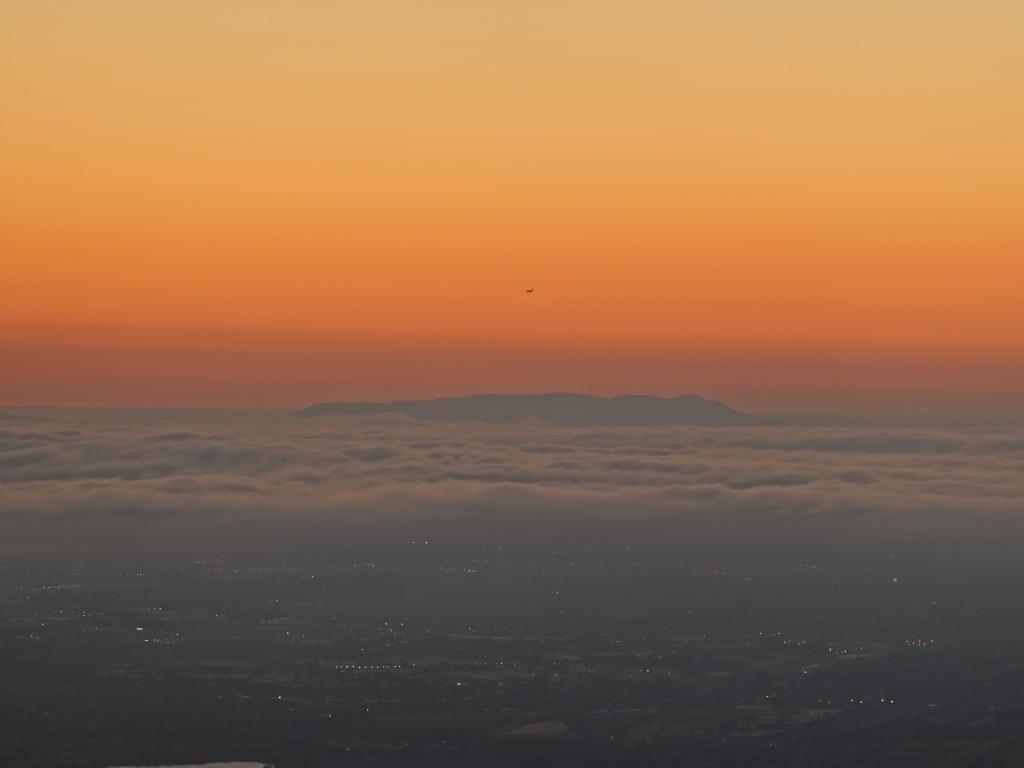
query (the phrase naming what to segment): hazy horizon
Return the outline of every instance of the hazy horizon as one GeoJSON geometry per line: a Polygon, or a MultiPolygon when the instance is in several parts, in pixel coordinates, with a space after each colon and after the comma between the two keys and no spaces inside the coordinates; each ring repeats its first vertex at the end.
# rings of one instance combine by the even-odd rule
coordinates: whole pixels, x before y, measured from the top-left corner
{"type": "Polygon", "coordinates": [[[271,763],[278,768],[889,768],[997,768],[1024,764],[1024,41],[1023,0],[519,0],[308,0],[0,0],[0,767],[49,768],[271,763]]]}
{"type": "Polygon", "coordinates": [[[329,400],[403,400],[465,395],[481,392],[518,393],[573,391],[604,396],[632,393],[666,396],[695,392],[746,411],[791,413],[936,414],[997,417],[1024,415],[1024,355],[1009,355],[977,345],[970,360],[949,353],[944,343],[907,347],[893,341],[838,345],[826,340],[813,344],[766,338],[755,351],[743,339],[682,337],[671,346],[653,346],[641,338],[630,341],[581,337],[572,347],[557,340],[540,341],[476,334],[460,339],[432,333],[350,333],[198,329],[21,326],[5,331],[0,323],[0,405],[158,406],[203,407],[233,406],[294,408],[329,400]]]}
{"type": "MultiPolygon", "coordinates": [[[[763,426],[864,426],[869,427],[934,426],[938,427],[1003,426],[1011,427],[1024,424],[1024,412],[1011,411],[999,412],[980,407],[975,410],[963,409],[952,412],[937,410],[787,410],[739,411],[760,421],[763,426]]],[[[216,414],[272,414],[294,416],[303,409],[314,405],[338,403],[359,403],[382,404],[454,399],[479,395],[501,395],[592,394],[579,392],[457,392],[432,398],[400,398],[396,400],[328,400],[290,405],[257,406],[205,405],[120,405],[110,404],[88,405],[60,403],[44,404],[33,403],[15,404],[0,403],[0,414],[8,417],[20,414],[59,414],[63,412],[99,412],[111,415],[136,413],[175,414],[203,413],[216,414]]],[[[646,396],[647,393],[626,391],[597,396],[607,398],[627,396],[646,396]]],[[[391,413],[379,418],[417,421],[415,417],[391,413]]],[[[655,395],[666,399],[693,394],[704,397],[699,393],[680,392],[676,395],[655,395]]],[[[345,420],[346,416],[324,416],[329,419],[345,420]]],[[[594,429],[600,427],[578,426],[577,429],[594,429]]],[[[726,429],[730,427],[717,426],[707,428],[726,429]]],[[[727,402],[708,397],[727,406],[727,402]]]]}

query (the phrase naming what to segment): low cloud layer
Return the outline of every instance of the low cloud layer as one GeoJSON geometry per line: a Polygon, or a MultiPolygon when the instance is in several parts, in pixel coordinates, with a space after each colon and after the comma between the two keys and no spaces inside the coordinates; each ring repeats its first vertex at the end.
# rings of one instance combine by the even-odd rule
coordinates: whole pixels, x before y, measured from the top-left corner
{"type": "Polygon", "coordinates": [[[569,429],[542,425],[429,424],[398,417],[308,420],[281,413],[48,411],[0,410],[0,534],[10,546],[119,545],[129,543],[267,542],[296,531],[334,532],[463,530],[585,532],[648,525],[686,527],[700,523],[751,531],[769,525],[816,525],[822,520],[891,526],[980,525],[1024,517],[1024,432],[1018,429],[818,428],[802,427],[569,429]]]}

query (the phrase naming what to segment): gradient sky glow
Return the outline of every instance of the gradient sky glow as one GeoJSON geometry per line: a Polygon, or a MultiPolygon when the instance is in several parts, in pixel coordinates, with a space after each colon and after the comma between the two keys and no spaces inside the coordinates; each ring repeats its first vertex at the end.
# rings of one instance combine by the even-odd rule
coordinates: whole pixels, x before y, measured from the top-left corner
{"type": "Polygon", "coordinates": [[[341,2],[0,0],[0,370],[0,403],[139,405],[297,405],[319,399],[411,397],[481,391],[700,392],[750,409],[1024,411],[1024,4],[1015,0],[707,1],[341,2]]]}

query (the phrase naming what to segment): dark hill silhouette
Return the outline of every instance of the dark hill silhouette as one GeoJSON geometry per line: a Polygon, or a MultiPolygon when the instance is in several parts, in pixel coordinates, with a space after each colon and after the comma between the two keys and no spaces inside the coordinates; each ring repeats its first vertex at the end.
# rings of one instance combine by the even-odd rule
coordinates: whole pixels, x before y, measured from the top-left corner
{"type": "Polygon", "coordinates": [[[720,402],[689,394],[673,398],[639,395],[626,395],[609,398],[569,393],[550,393],[538,395],[507,395],[481,394],[459,397],[385,403],[361,402],[331,402],[312,405],[298,411],[296,415],[307,417],[369,415],[389,413],[400,413],[419,419],[441,421],[459,421],[516,422],[534,419],[566,426],[635,426],[681,424],[705,426],[731,426],[754,423],[753,417],[736,411],[720,402]]]}

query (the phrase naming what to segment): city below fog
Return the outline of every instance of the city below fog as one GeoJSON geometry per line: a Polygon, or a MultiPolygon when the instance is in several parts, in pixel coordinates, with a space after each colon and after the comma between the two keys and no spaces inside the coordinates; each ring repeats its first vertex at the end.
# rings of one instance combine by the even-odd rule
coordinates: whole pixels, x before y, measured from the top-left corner
{"type": "Polygon", "coordinates": [[[1024,433],[996,427],[763,426],[568,427],[537,423],[432,423],[399,416],[305,419],[284,413],[8,410],[0,416],[3,552],[0,556],[0,766],[158,766],[240,761],[278,766],[580,765],[837,766],[1011,765],[1024,758],[1024,602],[1014,585],[1022,582],[1024,433]]]}

